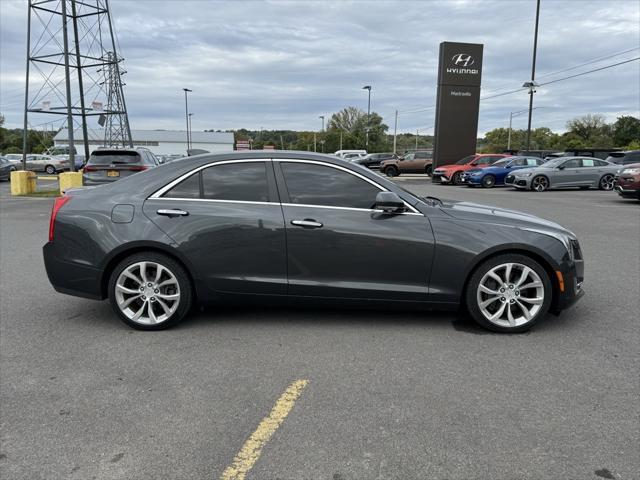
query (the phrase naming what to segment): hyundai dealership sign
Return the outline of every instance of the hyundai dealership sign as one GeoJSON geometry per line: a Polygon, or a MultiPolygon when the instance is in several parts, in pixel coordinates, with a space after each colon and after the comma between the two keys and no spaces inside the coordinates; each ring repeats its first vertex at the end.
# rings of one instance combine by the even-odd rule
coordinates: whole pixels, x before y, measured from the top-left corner
{"type": "Polygon", "coordinates": [[[483,51],[483,45],[462,43],[442,42],[440,46],[437,103],[435,129],[434,159],[437,165],[450,164],[468,155],[475,153],[476,146],[483,51]]]}

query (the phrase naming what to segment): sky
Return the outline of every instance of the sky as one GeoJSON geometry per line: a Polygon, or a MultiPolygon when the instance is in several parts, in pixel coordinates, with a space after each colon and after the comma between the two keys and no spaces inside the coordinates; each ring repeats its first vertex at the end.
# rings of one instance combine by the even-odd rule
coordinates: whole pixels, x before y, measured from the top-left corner
{"type": "MultiPolygon", "coordinates": [[[[132,129],[185,129],[184,87],[190,88],[189,101],[193,130],[216,129],[264,129],[321,130],[321,115],[327,116],[349,105],[367,110],[367,92],[362,86],[371,85],[371,110],[379,113],[393,133],[395,109],[399,110],[398,132],[433,133],[437,82],[438,48],[442,40],[484,44],[482,96],[488,97],[518,89],[530,78],[536,0],[313,1],[236,1],[110,0],[119,53],[124,59],[125,96],[132,129]]],[[[542,83],[640,57],[640,0],[541,0],[536,81],[542,83]]],[[[640,61],[636,61],[537,88],[532,127],[546,126],[561,133],[569,119],[590,113],[600,113],[611,123],[620,115],[640,116],[640,61]]],[[[0,110],[9,128],[22,127],[28,7],[26,0],[0,0],[0,110]]],[[[528,109],[528,94],[524,91],[480,100],[479,134],[508,125],[510,113],[528,109]]],[[[52,115],[32,114],[28,123],[39,128],[52,119],[52,115]]],[[[526,128],[527,116],[525,112],[513,116],[513,128],[526,128]]],[[[42,31],[41,23],[33,21],[32,44],[42,31]]],[[[36,95],[38,72],[32,73],[31,97],[36,95]]],[[[56,104],[56,97],[39,99],[56,104]]]]}

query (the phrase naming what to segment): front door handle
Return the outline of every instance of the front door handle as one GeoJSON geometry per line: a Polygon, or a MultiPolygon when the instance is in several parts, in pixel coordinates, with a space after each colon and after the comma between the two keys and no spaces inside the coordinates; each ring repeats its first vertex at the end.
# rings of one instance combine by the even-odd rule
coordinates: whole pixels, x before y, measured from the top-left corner
{"type": "Polygon", "coordinates": [[[303,220],[293,220],[292,219],[291,224],[297,226],[301,226],[305,228],[320,228],[324,225],[323,224],[312,219],[305,219],[303,220]]]}
{"type": "Polygon", "coordinates": [[[189,214],[188,212],[183,210],[177,209],[159,209],[156,214],[170,217],[183,216],[188,216],[189,214]]]}

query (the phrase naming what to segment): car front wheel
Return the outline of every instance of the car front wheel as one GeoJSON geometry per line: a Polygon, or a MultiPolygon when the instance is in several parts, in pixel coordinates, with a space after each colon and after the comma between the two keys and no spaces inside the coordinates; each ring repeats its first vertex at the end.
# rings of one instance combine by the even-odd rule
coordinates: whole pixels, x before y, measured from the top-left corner
{"type": "Polygon", "coordinates": [[[531,185],[531,189],[538,192],[546,191],[549,187],[549,181],[547,177],[542,175],[540,175],[533,178],[532,181],[531,185]]]}
{"type": "Polygon", "coordinates": [[[451,183],[453,183],[455,185],[460,185],[462,182],[461,178],[462,172],[455,172],[453,176],[451,178],[451,183]]]}
{"type": "Polygon", "coordinates": [[[483,177],[482,182],[482,186],[485,188],[491,188],[495,186],[495,177],[492,175],[487,175],[483,177]]]}
{"type": "Polygon", "coordinates": [[[190,311],[193,296],[191,284],[187,272],[178,262],[165,255],[154,252],[142,252],[130,256],[118,264],[111,274],[108,287],[109,299],[115,312],[127,325],[140,330],[160,330],[175,325],[190,311]]]}
{"type": "Polygon", "coordinates": [[[469,313],[478,324],[492,331],[508,333],[518,333],[526,331],[546,315],[552,300],[552,287],[550,277],[539,263],[527,256],[518,254],[506,254],[494,257],[481,264],[471,277],[467,285],[465,302],[469,313]]]}
{"type": "Polygon", "coordinates": [[[399,171],[396,167],[392,166],[385,168],[384,173],[389,177],[394,177],[399,175],[399,171]]]}
{"type": "Polygon", "coordinates": [[[602,190],[608,190],[606,191],[613,190],[613,189],[615,185],[615,179],[613,175],[611,174],[607,174],[602,177],[599,183],[599,188],[602,190]]]}
{"type": "Polygon", "coordinates": [[[51,165],[47,165],[45,168],[45,172],[50,175],[57,173],[55,167],[51,165]]]}

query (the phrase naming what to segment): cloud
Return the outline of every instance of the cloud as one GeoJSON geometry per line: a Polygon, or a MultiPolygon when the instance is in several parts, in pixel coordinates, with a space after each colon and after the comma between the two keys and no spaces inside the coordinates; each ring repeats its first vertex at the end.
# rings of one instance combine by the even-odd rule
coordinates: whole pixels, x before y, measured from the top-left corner
{"type": "MultiPolygon", "coordinates": [[[[121,54],[125,57],[125,95],[133,128],[184,128],[184,86],[193,90],[189,97],[194,129],[216,128],[319,129],[319,118],[352,104],[366,109],[367,97],[361,86],[372,84],[372,106],[392,127],[394,110],[415,110],[435,104],[438,44],[446,40],[485,44],[483,91],[485,96],[519,88],[530,76],[535,3],[523,0],[501,1],[188,1],[110,1],[121,54]]],[[[542,3],[537,71],[541,82],[639,56],[640,50],[609,58],[564,73],[542,76],[640,45],[640,6],[637,1],[550,0],[542,3]]],[[[640,61],[538,88],[534,125],[562,130],[568,119],[587,113],[602,113],[612,122],[620,114],[640,115],[640,61]]],[[[0,1],[0,108],[10,126],[21,126],[22,112],[27,8],[24,1],[0,1]]],[[[527,108],[529,96],[524,92],[481,101],[479,132],[508,124],[509,112],[527,108]]],[[[409,131],[434,125],[434,109],[399,116],[399,131],[409,131]]],[[[526,126],[526,115],[514,117],[514,127],[526,126]]]]}

